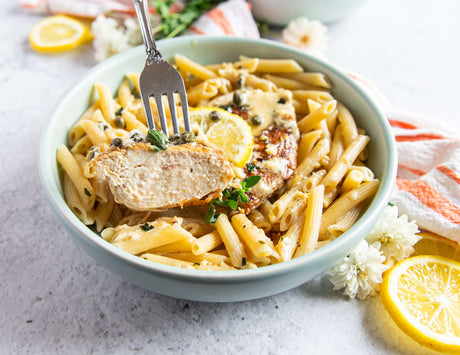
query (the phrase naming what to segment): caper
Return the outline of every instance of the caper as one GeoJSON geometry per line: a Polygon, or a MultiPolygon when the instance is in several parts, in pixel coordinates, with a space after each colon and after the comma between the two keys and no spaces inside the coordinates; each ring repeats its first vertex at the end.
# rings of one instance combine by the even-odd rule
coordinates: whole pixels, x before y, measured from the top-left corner
{"type": "Polygon", "coordinates": [[[180,138],[181,136],[181,140],[185,143],[187,143],[194,142],[196,139],[195,134],[192,132],[182,132],[180,138]]]}
{"type": "Polygon", "coordinates": [[[124,119],[121,115],[116,115],[115,118],[114,122],[116,126],[122,128],[126,128],[126,123],[124,119]]]}
{"type": "Polygon", "coordinates": [[[235,92],[233,96],[233,103],[237,106],[239,107],[244,105],[246,100],[246,95],[242,92],[235,92]]]}
{"type": "Polygon", "coordinates": [[[240,74],[238,81],[236,83],[236,87],[237,89],[241,89],[245,87],[245,83],[246,79],[245,76],[241,75],[240,74]]]}
{"type": "Polygon", "coordinates": [[[90,160],[91,160],[95,157],[96,153],[98,153],[100,152],[100,148],[96,146],[92,146],[89,150],[87,155],[87,159],[90,160]]]}
{"type": "Polygon", "coordinates": [[[119,137],[115,137],[117,138],[113,138],[111,142],[110,146],[121,147],[123,146],[123,140],[119,137]]]}
{"type": "Polygon", "coordinates": [[[104,131],[110,128],[109,127],[105,122],[102,121],[99,121],[98,124],[99,129],[100,129],[104,131]]]}
{"type": "Polygon", "coordinates": [[[174,134],[169,137],[169,141],[173,144],[180,144],[181,136],[177,134],[174,134]]]}
{"type": "Polygon", "coordinates": [[[211,120],[214,121],[219,121],[222,117],[221,118],[221,113],[217,111],[211,111],[209,115],[211,120]]]}
{"type": "Polygon", "coordinates": [[[145,140],[145,135],[141,132],[138,130],[134,130],[136,131],[132,131],[129,138],[133,141],[139,143],[137,142],[141,142],[145,140]]]}
{"type": "Polygon", "coordinates": [[[263,120],[261,116],[260,115],[256,115],[252,117],[252,123],[254,126],[258,126],[262,124],[263,120]]]}

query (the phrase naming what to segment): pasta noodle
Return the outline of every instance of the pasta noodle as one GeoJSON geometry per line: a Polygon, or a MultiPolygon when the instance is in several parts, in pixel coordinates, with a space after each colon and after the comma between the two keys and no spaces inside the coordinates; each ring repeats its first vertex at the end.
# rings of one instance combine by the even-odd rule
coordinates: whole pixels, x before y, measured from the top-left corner
{"type": "MultiPolygon", "coordinates": [[[[237,62],[202,65],[178,53],[175,58],[177,68],[184,79],[190,106],[219,105],[220,98],[231,97],[237,89],[242,88],[266,95],[283,95],[278,104],[283,105],[289,97],[290,110],[294,109],[300,136],[298,141],[297,162],[293,175],[272,195],[250,210],[239,206],[237,210],[220,213],[213,225],[204,219],[205,210],[197,206],[170,209],[166,211],[142,212],[131,210],[118,202],[110,190],[105,176],[92,168],[90,162],[96,154],[106,150],[117,138],[125,139],[135,132],[149,133],[142,102],[139,98],[138,73],[127,73],[113,97],[108,87],[100,83],[95,83],[96,99],[68,131],[67,146],[62,145],[57,151],[57,160],[62,170],[62,184],[64,197],[71,211],[86,225],[92,225],[104,240],[124,251],[148,261],[195,270],[220,271],[254,268],[282,262],[310,253],[335,239],[352,227],[364,212],[369,201],[377,190],[379,182],[366,164],[368,136],[357,125],[352,113],[331,94],[332,85],[325,74],[305,72],[295,60],[252,58],[241,56],[237,62]]],[[[240,186],[245,173],[239,167],[230,186],[240,186]]],[[[168,107],[167,98],[162,98],[168,120],[175,105],[168,107]]],[[[152,98],[150,105],[157,121],[156,102],[152,98]]],[[[176,110],[180,112],[180,99],[175,95],[176,110]]],[[[266,144],[265,150],[268,154],[270,146],[266,144]]]]}

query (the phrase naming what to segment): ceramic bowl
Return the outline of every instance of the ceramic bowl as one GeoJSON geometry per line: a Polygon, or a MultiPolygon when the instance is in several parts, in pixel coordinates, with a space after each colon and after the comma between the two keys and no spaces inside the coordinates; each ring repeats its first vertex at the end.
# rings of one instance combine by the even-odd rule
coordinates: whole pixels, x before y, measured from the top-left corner
{"type": "MultiPolygon", "coordinates": [[[[291,58],[297,60],[306,70],[324,72],[330,79],[333,86],[333,95],[345,104],[355,116],[359,126],[366,130],[371,139],[368,149],[368,164],[382,182],[367,211],[351,229],[329,244],[307,255],[287,262],[256,269],[233,271],[201,271],[184,269],[153,263],[131,255],[114,247],[79,221],[67,206],[64,200],[56,159],[57,148],[66,142],[67,132],[89,105],[90,96],[94,82],[102,82],[115,92],[126,72],[141,71],[145,60],[144,47],[138,47],[113,57],[93,68],[67,92],[55,109],[45,127],[41,137],[39,170],[44,191],[59,219],[74,241],[98,262],[128,281],[158,293],[184,299],[201,301],[218,302],[240,301],[259,298],[282,292],[303,284],[334,266],[356,246],[368,233],[387,204],[396,176],[396,152],[394,140],[387,121],[371,98],[348,76],[331,65],[297,50],[272,41],[225,37],[202,37],[198,36],[159,41],[158,47],[166,59],[171,59],[173,55],[179,53],[203,64],[217,63],[237,60],[239,55],[267,58],[291,58]]],[[[64,235],[56,237],[68,238],[64,235]]]]}
{"type": "Polygon", "coordinates": [[[318,20],[325,23],[330,23],[341,19],[349,14],[363,4],[367,0],[286,0],[282,1],[276,0],[248,0],[252,5],[252,13],[257,20],[262,20],[274,25],[286,25],[293,19],[302,16],[306,17],[311,20],[318,20]]]}

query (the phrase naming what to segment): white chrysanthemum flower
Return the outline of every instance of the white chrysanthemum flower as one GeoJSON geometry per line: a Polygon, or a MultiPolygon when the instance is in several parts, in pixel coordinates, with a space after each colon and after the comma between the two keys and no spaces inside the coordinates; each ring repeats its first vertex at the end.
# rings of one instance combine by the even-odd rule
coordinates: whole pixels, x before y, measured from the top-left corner
{"type": "Polygon", "coordinates": [[[287,44],[298,48],[304,51],[319,55],[323,55],[327,48],[327,43],[328,39],[327,32],[327,27],[317,20],[311,21],[304,17],[300,17],[290,21],[287,27],[282,32],[282,41],[287,44]]]}
{"type": "Polygon", "coordinates": [[[93,44],[95,51],[95,57],[96,61],[102,61],[113,55],[128,49],[132,47],[129,43],[128,37],[126,35],[124,29],[116,19],[104,16],[100,14],[92,24],[92,32],[94,37],[93,44]]]}
{"type": "Polygon", "coordinates": [[[124,22],[124,27],[126,28],[125,33],[127,37],[128,41],[128,43],[132,46],[136,46],[143,43],[143,40],[141,30],[138,21],[132,18],[126,18],[124,22]]]}
{"type": "Polygon", "coordinates": [[[385,257],[390,261],[400,261],[410,256],[414,251],[413,246],[422,238],[415,233],[419,232],[418,228],[414,221],[409,222],[407,215],[403,215],[398,218],[398,207],[388,205],[366,239],[370,243],[380,242],[381,246],[380,249],[385,257]]]}
{"type": "Polygon", "coordinates": [[[329,272],[330,280],[334,285],[334,290],[345,288],[343,294],[353,298],[357,297],[363,299],[374,293],[375,289],[382,281],[382,273],[390,267],[384,264],[385,258],[379,250],[379,243],[369,244],[364,239],[348,256],[344,258],[343,262],[335,267],[329,272]]]}

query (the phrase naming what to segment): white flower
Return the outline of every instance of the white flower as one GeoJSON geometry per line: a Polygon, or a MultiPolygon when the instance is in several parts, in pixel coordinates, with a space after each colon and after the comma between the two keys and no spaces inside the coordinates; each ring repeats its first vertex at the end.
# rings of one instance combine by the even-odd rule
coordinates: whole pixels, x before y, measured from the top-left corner
{"type": "Polygon", "coordinates": [[[343,294],[353,298],[357,297],[363,299],[369,295],[374,293],[376,286],[382,282],[382,273],[390,267],[384,264],[385,258],[379,250],[379,243],[369,244],[364,239],[348,256],[343,259],[343,262],[335,267],[329,272],[330,280],[334,285],[334,290],[345,288],[343,294]]]}
{"type": "Polygon", "coordinates": [[[323,55],[327,48],[327,43],[328,39],[327,32],[327,27],[317,20],[311,21],[304,17],[300,17],[290,21],[287,27],[282,32],[282,41],[287,44],[298,48],[304,51],[319,55],[323,55]]]}
{"type": "Polygon", "coordinates": [[[380,242],[381,246],[380,249],[385,257],[390,261],[399,261],[410,256],[414,250],[413,246],[422,238],[415,234],[420,231],[414,221],[409,222],[407,215],[403,215],[398,218],[398,207],[388,205],[381,216],[367,237],[366,240],[370,243],[380,242]]]}
{"type": "Polygon", "coordinates": [[[94,36],[93,45],[95,52],[95,57],[96,61],[102,61],[115,54],[130,48],[131,46],[128,41],[128,38],[125,34],[124,29],[116,19],[104,16],[100,14],[92,24],[92,32],[94,36]]]}
{"type": "Polygon", "coordinates": [[[124,27],[126,28],[125,33],[127,37],[128,41],[128,43],[132,46],[136,46],[143,43],[143,40],[142,35],[138,21],[132,18],[126,18],[124,22],[124,27]]]}

